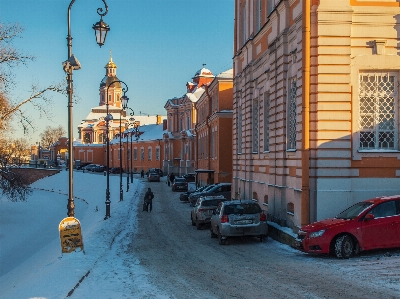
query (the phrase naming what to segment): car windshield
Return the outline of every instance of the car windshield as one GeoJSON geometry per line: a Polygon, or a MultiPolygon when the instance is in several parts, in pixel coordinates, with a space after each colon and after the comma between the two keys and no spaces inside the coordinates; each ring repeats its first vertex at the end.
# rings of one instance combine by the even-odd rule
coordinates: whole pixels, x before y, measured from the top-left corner
{"type": "Polygon", "coordinates": [[[232,214],[240,215],[245,214],[252,214],[261,213],[261,209],[257,204],[249,203],[242,203],[238,204],[230,204],[226,206],[225,205],[224,213],[229,215],[232,214]]]}
{"type": "Polygon", "coordinates": [[[372,205],[372,203],[368,202],[360,202],[352,206],[345,210],[335,217],[335,218],[340,219],[353,219],[360,215],[363,211],[372,205]]]}

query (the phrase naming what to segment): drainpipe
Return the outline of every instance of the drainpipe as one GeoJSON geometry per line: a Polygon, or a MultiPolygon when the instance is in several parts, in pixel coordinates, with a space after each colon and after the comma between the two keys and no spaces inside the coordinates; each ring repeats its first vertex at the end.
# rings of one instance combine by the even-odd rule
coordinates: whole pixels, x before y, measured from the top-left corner
{"type": "Polygon", "coordinates": [[[310,85],[310,23],[310,0],[303,0],[303,5],[302,10],[303,14],[302,21],[302,51],[303,55],[302,60],[302,131],[303,135],[302,148],[302,184],[301,207],[301,226],[310,223],[310,159],[310,85]]]}
{"type": "MultiPolygon", "coordinates": [[[[208,169],[211,170],[211,141],[211,128],[209,123],[209,119],[211,115],[212,109],[212,99],[209,93],[209,89],[208,91],[209,86],[208,85],[204,85],[207,96],[209,100],[208,102],[209,110],[209,114],[207,118],[207,122],[206,122],[208,133],[208,169]]],[[[209,172],[208,177],[209,181],[208,184],[211,184],[211,175],[209,172]]],[[[215,182],[215,178],[214,176],[213,182],[215,182]]]]}

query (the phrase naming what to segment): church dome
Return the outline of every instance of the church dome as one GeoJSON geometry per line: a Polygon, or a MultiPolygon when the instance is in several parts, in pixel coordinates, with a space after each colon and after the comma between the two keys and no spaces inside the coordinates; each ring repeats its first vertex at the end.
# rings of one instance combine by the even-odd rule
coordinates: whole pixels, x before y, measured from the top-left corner
{"type": "Polygon", "coordinates": [[[104,68],[117,68],[116,64],[113,62],[112,57],[110,57],[110,61],[106,64],[104,68]]]}
{"type": "Polygon", "coordinates": [[[203,69],[198,70],[194,76],[193,78],[202,77],[213,78],[214,76],[210,70],[205,68],[201,68],[203,69]]]}
{"type": "MultiPolygon", "coordinates": [[[[100,84],[100,87],[107,87],[114,81],[118,81],[120,80],[116,77],[118,76],[108,76],[106,75],[102,80],[100,84]]],[[[115,83],[111,85],[111,87],[120,88],[121,88],[121,83],[119,82],[115,82],[115,83]]]]}

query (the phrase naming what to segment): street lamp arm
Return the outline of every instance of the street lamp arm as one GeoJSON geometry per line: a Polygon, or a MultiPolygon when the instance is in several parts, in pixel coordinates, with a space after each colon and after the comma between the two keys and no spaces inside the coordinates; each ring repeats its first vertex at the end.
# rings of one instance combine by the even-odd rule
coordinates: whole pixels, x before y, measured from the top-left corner
{"type": "MultiPolygon", "coordinates": [[[[106,2],[104,1],[106,0],[102,0],[105,6],[105,12],[103,13],[102,14],[103,8],[99,8],[97,9],[97,13],[102,17],[106,15],[108,12],[108,6],[106,2]]],[[[71,0],[74,1],[76,0],[71,0]]]]}

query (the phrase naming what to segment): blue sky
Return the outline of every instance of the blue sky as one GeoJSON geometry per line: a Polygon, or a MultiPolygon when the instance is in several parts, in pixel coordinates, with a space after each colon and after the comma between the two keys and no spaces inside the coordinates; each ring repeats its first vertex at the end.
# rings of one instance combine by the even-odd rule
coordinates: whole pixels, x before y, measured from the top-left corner
{"type": "MultiPolygon", "coordinates": [[[[96,12],[97,8],[104,7],[102,0],[76,0],[72,7],[71,16],[71,34],[73,38],[73,53],[81,63],[82,69],[73,73],[74,93],[80,97],[80,101],[74,105],[73,114],[74,128],[86,117],[92,107],[99,106],[99,84],[105,74],[105,66],[112,50],[113,61],[117,64],[117,77],[128,85],[129,107],[137,113],[166,115],[164,105],[168,99],[180,96],[186,92],[185,85],[201,67],[204,62],[215,75],[232,67],[233,48],[234,0],[106,0],[109,9],[108,13],[103,19],[111,28],[104,46],[100,48],[96,43],[92,25],[101,19],[96,12]]],[[[25,28],[21,38],[17,39],[14,44],[19,49],[36,57],[35,61],[13,69],[16,76],[17,86],[12,93],[12,98],[16,101],[27,98],[30,86],[34,83],[44,86],[63,80],[65,76],[61,63],[67,59],[67,11],[70,0],[14,0],[0,2],[0,22],[11,23],[17,22],[25,28]]],[[[67,97],[53,93],[53,104],[49,109],[53,116],[51,120],[37,118],[38,113],[30,107],[26,112],[35,117],[36,132],[26,137],[32,142],[39,141],[39,134],[48,125],[54,127],[60,124],[67,130],[67,97]]],[[[76,128],[73,136],[78,137],[76,128]]],[[[21,130],[17,130],[22,138],[21,130]]]]}

